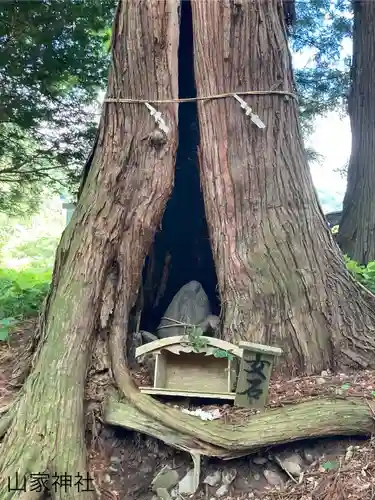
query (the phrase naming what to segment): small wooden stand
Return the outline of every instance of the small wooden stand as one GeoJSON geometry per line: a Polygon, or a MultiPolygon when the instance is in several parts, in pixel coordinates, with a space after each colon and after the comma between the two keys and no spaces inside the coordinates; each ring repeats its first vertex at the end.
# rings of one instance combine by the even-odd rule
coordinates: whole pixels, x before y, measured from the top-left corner
{"type": "Polygon", "coordinates": [[[246,342],[242,342],[237,346],[219,339],[208,337],[200,337],[206,344],[196,353],[190,344],[186,342],[187,336],[175,336],[157,340],[136,348],[136,358],[152,354],[155,358],[155,365],[153,387],[139,387],[140,391],[151,395],[205,398],[228,400],[232,400],[236,406],[258,408],[264,408],[268,395],[268,387],[273,365],[274,357],[283,354],[280,348],[246,342]],[[231,357],[216,357],[217,350],[227,352],[231,357]]]}
{"type": "Polygon", "coordinates": [[[274,358],[281,355],[282,351],[280,348],[246,342],[243,342],[238,345],[243,351],[237,384],[236,395],[234,402],[235,406],[258,408],[264,408],[267,401],[268,395],[269,383],[273,365],[274,358]]]}
{"type": "Polygon", "coordinates": [[[201,336],[201,339],[205,341],[206,345],[195,352],[192,346],[187,343],[187,336],[174,336],[157,340],[141,346],[136,349],[136,358],[152,354],[155,358],[155,365],[153,387],[139,387],[140,391],[151,395],[205,398],[228,400],[234,400],[236,396],[236,386],[238,370],[243,351],[235,345],[225,341],[214,338],[201,336]],[[219,357],[215,354],[219,351],[226,351],[230,357],[219,357]]]}

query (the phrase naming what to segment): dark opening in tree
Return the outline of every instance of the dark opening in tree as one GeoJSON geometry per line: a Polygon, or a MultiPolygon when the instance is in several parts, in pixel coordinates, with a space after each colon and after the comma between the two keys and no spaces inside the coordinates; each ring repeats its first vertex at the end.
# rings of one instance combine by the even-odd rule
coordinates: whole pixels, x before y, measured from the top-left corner
{"type": "MultiPolygon", "coordinates": [[[[178,129],[178,144],[174,187],[163,217],[160,229],[157,233],[143,275],[143,284],[144,304],[141,322],[141,329],[154,332],[173,297],[183,285],[193,280],[200,282],[209,298],[213,314],[220,314],[220,304],[217,287],[217,280],[208,232],[199,174],[198,156],[199,128],[197,113],[197,102],[186,102],[179,106],[178,129]]],[[[191,8],[190,2],[184,0],[181,4],[181,18],[178,57],[179,79],[179,98],[196,97],[194,73],[193,48],[193,32],[191,8]]]]}

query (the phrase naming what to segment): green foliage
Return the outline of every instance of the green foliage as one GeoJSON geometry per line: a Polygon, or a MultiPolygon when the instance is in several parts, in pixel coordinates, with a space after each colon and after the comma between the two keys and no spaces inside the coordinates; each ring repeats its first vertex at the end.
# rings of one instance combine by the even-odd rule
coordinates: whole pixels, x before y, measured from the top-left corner
{"type": "Polygon", "coordinates": [[[347,268],[356,279],[368,289],[375,294],[375,261],[369,262],[366,266],[358,264],[358,262],[352,260],[347,256],[345,254],[345,262],[347,268]]]}
{"type": "Polygon", "coordinates": [[[350,388],[351,387],[349,383],[344,383],[340,388],[336,388],[336,394],[342,396],[346,396],[348,391],[350,388]]]}
{"type": "Polygon", "coordinates": [[[16,246],[14,249],[13,255],[21,259],[25,257],[30,259],[33,263],[33,267],[39,267],[43,268],[49,263],[54,261],[55,254],[56,250],[56,238],[52,236],[41,236],[40,238],[36,237],[35,239],[24,242],[16,246]]]}
{"type": "Polygon", "coordinates": [[[24,214],[19,217],[8,217],[4,214],[0,214],[0,268],[12,268],[23,269],[31,267],[37,272],[37,268],[46,269],[52,269],[55,252],[63,230],[65,226],[65,215],[62,210],[61,205],[61,200],[56,198],[51,200],[46,200],[40,207],[39,212],[35,215],[24,214]]]}
{"type": "Polygon", "coordinates": [[[92,141],[96,126],[94,102],[98,94],[105,86],[109,61],[108,46],[111,26],[116,0],[42,0],[35,2],[24,2],[18,1],[2,2],[0,13],[0,210],[8,212],[15,200],[22,200],[25,183],[36,184],[35,195],[40,187],[48,183],[54,187],[62,183],[74,189],[77,184],[77,178],[92,141]]]}
{"type": "Polygon", "coordinates": [[[28,271],[19,271],[8,269],[0,269],[0,318],[2,321],[1,326],[3,330],[15,324],[16,321],[29,317],[37,315],[40,310],[43,301],[49,290],[51,278],[51,271],[38,272],[28,271]]]}
{"type": "Polygon", "coordinates": [[[314,149],[311,147],[305,147],[305,156],[308,162],[309,163],[316,162],[314,163],[322,164],[324,160],[324,156],[319,153],[314,149]]]}
{"type": "MultiPolygon", "coordinates": [[[[0,11],[0,134],[0,211],[14,215],[37,210],[42,191],[46,185],[55,190],[64,184],[72,193],[77,190],[80,171],[92,143],[96,127],[96,108],[93,104],[99,92],[105,88],[109,58],[112,21],[117,0],[40,0],[36,2],[15,1],[3,2],[0,11]]],[[[349,60],[343,60],[340,51],[343,40],[350,38],[352,26],[350,0],[312,0],[308,2],[296,2],[296,22],[290,37],[291,47],[295,52],[310,51],[312,62],[302,69],[297,69],[295,73],[304,133],[310,132],[313,117],[333,109],[343,109],[349,81],[349,60]]],[[[316,151],[306,151],[310,160],[316,160],[316,151]]]]}
{"type": "Polygon", "coordinates": [[[65,225],[65,218],[61,208],[61,202],[58,198],[44,201],[39,214],[32,216],[14,217],[10,218],[0,213],[0,340],[6,340],[12,327],[22,320],[37,315],[40,310],[43,301],[49,289],[55,256],[55,252],[65,225]]]}
{"type": "Polygon", "coordinates": [[[35,213],[40,207],[42,201],[43,187],[41,182],[34,182],[33,184],[26,182],[21,182],[21,175],[19,181],[13,183],[1,182],[1,173],[0,171],[0,213],[4,213],[11,217],[20,217],[35,213]]]}
{"type": "Polygon", "coordinates": [[[291,49],[297,53],[308,50],[311,55],[311,60],[304,68],[295,70],[295,78],[300,99],[300,107],[302,122],[306,134],[310,131],[314,117],[333,110],[345,110],[346,104],[346,97],[350,82],[350,58],[343,58],[341,51],[344,40],[349,40],[352,36],[352,8],[350,0],[311,0],[307,2],[296,2],[296,21],[290,37],[291,49]]]}
{"type": "Polygon", "coordinates": [[[322,464],[323,469],[328,472],[328,471],[335,470],[339,468],[339,463],[336,461],[327,461],[322,464]]]}
{"type": "Polygon", "coordinates": [[[16,318],[9,317],[7,318],[0,319],[0,341],[4,341],[8,339],[10,330],[12,326],[14,326],[17,322],[16,318]]]}

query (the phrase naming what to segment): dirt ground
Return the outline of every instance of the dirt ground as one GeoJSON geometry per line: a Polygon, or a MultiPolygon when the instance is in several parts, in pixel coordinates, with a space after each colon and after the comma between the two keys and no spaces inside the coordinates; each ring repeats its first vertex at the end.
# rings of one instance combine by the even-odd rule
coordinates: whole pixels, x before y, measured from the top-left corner
{"type": "MultiPolygon", "coordinates": [[[[313,463],[305,467],[301,484],[285,475],[283,487],[270,485],[262,473],[264,465],[253,462],[252,456],[225,462],[207,458],[202,460],[202,479],[218,470],[224,471],[235,470],[236,478],[230,486],[229,494],[222,497],[222,500],[271,499],[327,500],[346,499],[365,500],[375,498],[375,447],[372,441],[355,439],[321,439],[314,442],[304,442],[292,447],[286,446],[273,449],[271,455],[286,452],[300,453],[303,457],[307,449],[314,459],[313,463]],[[326,471],[322,465],[328,463],[339,463],[338,470],[326,471]],[[354,450],[354,455],[349,463],[344,460],[351,446],[354,450]]],[[[150,487],[153,477],[166,465],[179,471],[181,478],[192,465],[187,454],[176,452],[150,438],[137,436],[132,433],[115,433],[111,436],[107,435],[101,452],[91,450],[90,467],[104,498],[138,500],[151,500],[154,494],[150,487]]],[[[197,500],[214,499],[217,488],[203,484],[201,489],[193,496],[176,496],[180,499],[187,498],[197,500]]],[[[270,449],[264,454],[256,457],[265,459],[270,455],[270,449]]]]}
{"type": "MultiPolygon", "coordinates": [[[[330,438],[296,443],[272,449],[266,449],[256,455],[228,461],[213,460],[203,456],[201,474],[202,486],[195,495],[188,497],[171,492],[173,498],[181,499],[208,500],[280,499],[319,500],[366,500],[375,499],[375,441],[371,439],[330,438]],[[301,456],[301,472],[297,478],[281,468],[277,458],[282,455],[301,456]],[[218,487],[204,484],[204,478],[215,473],[233,477],[224,495],[218,496],[218,487]],[[274,476],[266,476],[266,471],[273,471],[274,476]]],[[[166,465],[177,471],[181,479],[192,465],[190,455],[177,451],[152,438],[118,428],[103,427],[96,437],[88,436],[89,468],[94,478],[94,485],[102,499],[125,500],[152,500],[155,494],[151,489],[151,483],[156,474],[166,465]]],[[[273,378],[270,389],[269,407],[283,406],[297,401],[314,399],[320,397],[345,396],[365,398],[373,408],[371,401],[375,399],[375,372],[371,371],[334,374],[324,372],[318,376],[284,380],[273,378]]],[[[36,321],[30,320],[12,334],[8,342],[0,344],[0,407],[10,403],[16,390],[9,382],[17,360],[21,359],[24,348],[34,332],[36,321]]],[[[227,404],[214,407],[220,411],[220,418],[231,421],[239,421],[251,412],[227,404]]],[[[185,405],[191,410],[203,406],[193,401],[187,401],[185,405]]],[[[136,379],[139,384],[147,373],[134,373],[136,379]]],[[[206,405],[204,409],[212,409],[213,405],[206,405]]]]}

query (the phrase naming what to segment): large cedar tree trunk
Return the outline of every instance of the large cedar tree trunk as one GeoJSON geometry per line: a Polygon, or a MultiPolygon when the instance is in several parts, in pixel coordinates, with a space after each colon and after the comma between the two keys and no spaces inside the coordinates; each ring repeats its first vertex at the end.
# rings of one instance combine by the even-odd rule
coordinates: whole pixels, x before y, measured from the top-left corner
{"type": "MultiPolygon", "coordinates": [[[[19,492],[8,492],[7,478],[22,480],[28,473],[86,474],[84,395],[87,370],[100,359],[108,371],[109,385],[113,385],[126,402],[116,403],[120,408],[130,408],[130,427],[147,422],[146,431],[182,449],[220,456],[234,456],[256,446],[257,423],[248,422],[246,439],[242,429],[224,422],[203,422],[140,393],[132,383],[123,354],[129,315],[140,283],[142,266],[173,186],[177,136],[177,104],[162,105],[161,110],[171,130],[164,143],[154,139],[154,122],[143,104],[105,104],[91,164],[75,214],[63,235],[57,254],[52,286],[37,339],[31,372],[15,404],[0,422],[0,436],[10,422],[0,453],[0,500],[20,497],[19,492]],[[103,354],[95,348],[103,346],[103,354]]],[[[269,95],[251,101],[268,127],[264,132],[254,129],[232,98],[201,104],[199,108],[201,131],[201,172],[207,212],[224,311],[224,336],[264,341],[284,347],[288,363],[308,372],[347,360],[365,365],[372,362],[374,318],[367,295],[347,275],[338,251],[325,227],[302,150],[295,101],[269,95]]],[[[281,10],[276,0],[258,0],[240,3],[198,1],[193,3],[197,90],[202,94],[279,85],[286,90],[292,90],[291,70],[281,10]]],[[[177,97],[178,1],[148,0],[137,2],[120,0],[114,25],[112,66],[109,77],[108,97],[164,99],[177,97]]],[[[291,411],[289,421],[296,415],[300,423],[298,436],[288,427],[285,434],[285,414],[279,439],[275,424],[279,415],[265,413],[262,417],[264,442],[317,435],[316,419],[326,422],[325,433],[360,428],[368,433],[373,417],[364,404],[348,427],[342,417],[348,410],[342,405],[338,427],[334,401],[320,412],[312,405],[291,411]]],[[[80,493],[75,489],[58,489],[54,497],[66,499],[92,498],[92,493],[80,493]]],[[[114,424],[113,412],[108,405],[106,419],[114,424]]]]}
{"type": "Polygon", "coordinates": [[[375,1],[353,1],[354,17],[353,40],[352,86],[348,102],[348,107],[351,124],[352,138],[352,147],[347,178],[347,190],[344,198],[343,209],[337,240],[343,251],[353,259],[363,264],[375,260],[375,195],[374,191],[375,181],[375,28],[375,1]]]}
{"type": "MultiPolygon", "coordinates": [[[[124,339],[129,312],[135,301],[143,264],[173,185],[175,157],[177,146],[177,104],[163,105],[163,115],[171,130],[163,145],[153,140],[155,124],[144,104],[109,104],[104,105],[98,137],[87,179],[73,217],[63,236],[57,252],[52,288],[45,311],[32,371],[24,384],[19,401],[11,411],[13,421],[2,445],[0,456],[0,500],[20,497],[20,492],[8,491],[8,477],[14,489],[17,473],[21,485],[26,474],[48,472],[52,474],[74,476],[79,473],[85,476],[86,466],[84,398],[86,376],[92,348],[101,332],[119,335],[124,339]]],[[[120,0],[116,14],[112,45],[113,61],[109,76],[107,97],[165,99],[178,97],[177,51],[178,47],[178,2],[166,0],[132,2],[120,0]]],[[[80,492],[74,486],[66,492],[58,487],[55,497],[67,499],[91,499],[93,494],[80,492]]],[[[123,345],[119,346],[118,356],[123,356],[123,345]]]]}
{"type": "MultiPolygon", "coordinates": [[[[279,369],[309,373],[346,364],[365,367],[374,364],[375,328],[374,301],[355,284],[346,270],[340,253],[325,223],[305,157],[298,120],[297,102],[293,99],[278,95],[243,97],[266,124],[266,130],[258,129],[244,113],[234,97],[198,103],[201,139],[200,146],[201,181],[204,192],[206,212],[223,306],[223,338],[237,341],[241,339],[279,346],[286,352],[279,369]]],[[[193,14],[195,58],[195,74],[198,96],[239,91],[274,90],[295,91],[281,0],[254,0],[245,2],[201,1],[192,2],[193,14]]]]}

